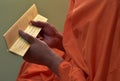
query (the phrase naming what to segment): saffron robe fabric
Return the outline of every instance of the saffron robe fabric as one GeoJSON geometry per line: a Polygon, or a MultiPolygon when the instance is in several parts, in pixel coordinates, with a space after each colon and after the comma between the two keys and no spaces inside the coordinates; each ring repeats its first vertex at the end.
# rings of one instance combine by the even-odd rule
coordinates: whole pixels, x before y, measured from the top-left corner
{"type": "Polygon", "coordinates": [[[60,64],[59,67],[59,77],[57,76],[45,66],[33,64],[32,63],[24,62],[21,68],[20,72],[18,76],[17,81],[120,81],[120,0],[71,0],[69,9],[65,24],[64,32],[63,37],[63,45],[66,51],[64,57],[65,61],[60,64]]]}

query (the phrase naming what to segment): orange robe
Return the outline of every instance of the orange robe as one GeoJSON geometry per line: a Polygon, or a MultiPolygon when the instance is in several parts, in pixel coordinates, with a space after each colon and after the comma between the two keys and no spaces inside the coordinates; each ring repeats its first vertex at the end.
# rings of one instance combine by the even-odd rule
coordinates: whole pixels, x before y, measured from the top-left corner
{"type": "Polygon", "coordinates": [[[59,72],[60,76],[58,77],[51,71],[46,67],[44,66],[29,63],[25,62],[24,63],[21,68],[20,73],[17,79],[17,81],[120,81],[120,0],[71,0],[70,5],[70,6],[65,24],[64,34],[63,39],[63,45],[66,51],[64,58],[65,58],[65,61],[60,64],[59,67],[59,72]]]}

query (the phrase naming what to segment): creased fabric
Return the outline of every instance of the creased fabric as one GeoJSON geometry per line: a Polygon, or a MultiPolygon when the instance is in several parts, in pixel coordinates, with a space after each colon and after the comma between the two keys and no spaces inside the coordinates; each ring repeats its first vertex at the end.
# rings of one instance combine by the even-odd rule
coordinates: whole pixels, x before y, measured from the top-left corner
{"type": "Polygon", "coordinates": [[[120,81],[120,31],[120,0],[70,0],[70,5],[66,19],[63,37],[63,45],[65,49],[66,53],[65,54],[65,61],[60,64],[59,69],[59,74],[60,76],[58,77],[51,71],[48,68],[44,69],[46,68],[41,69],[41,66],[28,63],[25,62],[21,68],[20,74],[19,75],[17,81],[120,81]],[[34,77],[33,75],[35,71],[36,75],[34,77]],[[29,76],[30,77],[25,77],[25,75],[29,76]],[[36,77],[35,79],[33,78],[36,77]]]}

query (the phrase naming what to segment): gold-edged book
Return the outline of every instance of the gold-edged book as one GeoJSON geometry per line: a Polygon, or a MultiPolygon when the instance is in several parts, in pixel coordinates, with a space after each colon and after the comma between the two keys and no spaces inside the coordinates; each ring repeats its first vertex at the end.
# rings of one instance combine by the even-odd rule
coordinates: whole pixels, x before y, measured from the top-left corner
{"type": "Polygon", "coordinates": [[[31,24],[30,26],[30,22],[31,20],[38,21],[47,22],[47,18],[46,18],[39,14],[38,13],[37,9],[35,4],[33,4],[19,19],[15,22],[16,23],[12,25],[4,35],[5,40],[9,51],[15,54],[22,56],[24,56],[25,52],[26,53],[30,46],[30,44],[24,40],[24,39],[19,36],[18,31],[19,29],[22,30],[27,33],[33,36],[34,37],[36,37],[40,31],[41,29],[42,28],[32,26],[31,24]]]}

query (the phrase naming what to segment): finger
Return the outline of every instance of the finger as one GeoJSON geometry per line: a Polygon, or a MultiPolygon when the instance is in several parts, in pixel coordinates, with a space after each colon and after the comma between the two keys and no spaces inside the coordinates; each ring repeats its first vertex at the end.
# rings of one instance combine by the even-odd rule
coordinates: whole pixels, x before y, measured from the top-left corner
{"type": "Polygon", "coordinates": [[[34,27],[35,26],[42,28],[47,26],[48,24],[49,23],[38,21],[31,21],[31,23],[34,27]]]}
{"type": "Polygon", "coordinates": [[[23,32],[22,30],[19,30],[19,35],[24,39],[31,44],[34,43],[35,39],[35,38],[28,34],[23,32]]]}

